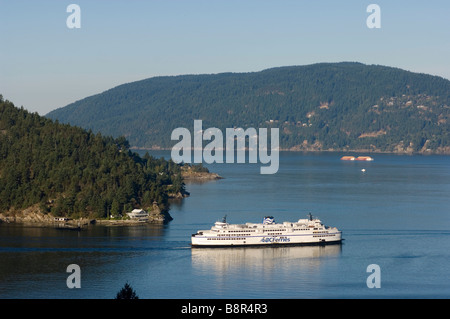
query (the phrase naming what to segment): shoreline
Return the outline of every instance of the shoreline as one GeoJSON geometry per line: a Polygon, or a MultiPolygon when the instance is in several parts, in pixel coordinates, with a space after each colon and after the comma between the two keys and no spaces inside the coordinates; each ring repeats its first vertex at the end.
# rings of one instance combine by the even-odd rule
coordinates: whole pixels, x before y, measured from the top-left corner
{"type": "MultiPolygon", "coordinates": [[[[5,224],[20,224],[26,226],[51,227],[61,229],[84,229],[90,225],[113,226],[139,226],[151,224],[166,224],[173,219],[168,212],[159,212],[150,213],[147,221],[142,221],[130,219],[98,219],[85,217],[76,219],[71,218],[67,218],[63,221],[58,221],[54,215],[42,213],[38,207],[35,205],[19,211],[13,210],[5,212],[0,212],[0,225],[5,224]]],[[[381,154],[402,155],[416,155],[431,156],[429,155],[445,156],[450,155],[450,153],[428,153],[389,152],[361,150],[336,151],[338,150],[301,150],[283,149],[280,151],[289,152],[316,153],[343,153],[347,154],[358,153],[381,154]]],[[[189,165],[188,168],[182,171],[183,181],[187,183],[202,183],[216,180],[225,179],[216,173],[212,173],[208,171],[193,171],[189,165]]],[[[183,193],[169,194],[169,199],[180,200],[190,196],[189,192],[183,193]]],[[[171,149],[151,148],[146,150],[169,150],[171,149]]]]}
{"type": "Polygon", "coordinates": [[[27,226],[45,227],[68,230],[82,230],[94,225],[109,226],[135,226],[152,224],[153,225],[162,225],[167,223],[173,219],[168,212],[154,211],[150,211],[149,214],[148,219],[144,221],[133,219],[99,219],[84,217],[78,218],[56,217],[51,214],[45,214],[41,212],[39,208],[35,205],[21,211],[11,211],[4,213],[0,213],[0,225],[5,224],[11,224],[27,226]]]}
{"type": "MultiPolygon", "coordinates": [[[[169,223],[173,218],[168,211],[161,211],[157,206],[150,210],[146,220],[128,219],[100,219],[85,217],[78,218],[62,217],[58,217],[54,216],[50,213],[43,214],[37,204],[22,210],[18,210],[12,209],[6,212],[0,212],[0,225],[5,224],[12,224],[37,227],[46,227],[59,229],[76,230],[83,230],[90,226],[97,225],[110,227],[127,226],[162,225],[169,223]]],[[[221,179],[224,178],[215,173],[207,172],[194,172],[190,170],[182,173],[184,181],[188,183],[205,182],[221,179]]],[[[175,200],[181,200],[191,195],[186,191],[183,193],[169,193],[169,198],[175,200]]]]}
{"type": "Polygon", "coordinates": [[[64,230],[84,230],[90,227],[101,226],[109,227],[132,226],[158,225],[162,225],[166,223],[162,221],[148,221],[128,220],[88,219],[84,218],[78,219],[73,219],[64,222],[52,221],[15,220],[6,220],[0,217],[0,225],[4,224],[7,225],[14,225],[28,227],[33,227],[52,228],[64,230]]]}
{"type": "MultiPolygon", "coordinates": [[[[318,149],[297,149],[295,146],[290,148],[280,148],[279,151],[282,152],[288,152],[311,153],[357,153],[380,154],[405,155],[425,155],[423,156],[432,155],[439,155],[450,156],[450,147],[445,147],[441,150],[432,151],[428,150],[416,152],[405,150],[391,151],[387,151],[368,149],[358,149],[338,150],[330,149],[326,150],[318,149]]],[[[171,151],[173,148],[153,147],[148,148],[146,147],[138,147],[134,146],[129,149],[136,151],[138,150],[143,151],[171,151]]],[[[246,147],[244,151],[248,151],[248,147],[246,147]]],[[[192,147],[191,150],[195,150],[192,147]]]]}
{"type": "Polygon", "coordinates": [[[55,223],[35,222],[6,222],[0,221],[0,229],[3,224],[12,226],[23,227],[49,228],[51,228],[62,230],[68,230],[83,231],[93,227],[134,227],[154,225],[164,225],[164,223],[156,222],[143,222],[128,220],[97,220],[92,224],[85,224],[78,226],[79,225],[65,224],[63,225],[55,223]]]}
{"type": "Polygon", "coordinates": [[[184,172],[182,173],[183,181],[186,182],[205,182],[215,180],[225,179],[221,176],[216,173],[206,172],[184,172]]]}

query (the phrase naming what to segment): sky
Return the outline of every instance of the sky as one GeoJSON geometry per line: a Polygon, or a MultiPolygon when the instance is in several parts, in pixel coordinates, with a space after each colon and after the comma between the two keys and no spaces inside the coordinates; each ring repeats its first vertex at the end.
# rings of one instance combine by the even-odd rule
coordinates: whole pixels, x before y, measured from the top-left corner
{"type": "Polygon", "coordinates": [[[304,65],[322,62],[350,61],[396,67],[415,72],[432,74],[450,79],[450,0],[421,1],[387,0],[153,0],[68,0],[0,0],[0,94],[18,106],[43,115],[55,109],[122,84],[156,76],[232,72],[252,72],[279,66],[304,65]],[[66,10],[71,3],[80,7],[80,28],[68,28],[67,19],[75,12],[66,10]],[[378,4],[380,28],[368,28],[367,19],[374,12],[366,12],[369,4],[378,4]]]}

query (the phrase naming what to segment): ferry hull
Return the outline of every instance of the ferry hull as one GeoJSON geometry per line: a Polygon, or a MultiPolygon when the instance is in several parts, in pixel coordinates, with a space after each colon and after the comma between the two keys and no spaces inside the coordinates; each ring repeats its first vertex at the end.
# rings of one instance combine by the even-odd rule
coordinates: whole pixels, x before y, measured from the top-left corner
{"type": "Polygon", "coordinates": [[[193,235],[191,241],[191,247],[206,247],[210,248],[215,247],[233,247],[256,246],[304,246],[317,245],[340,244],[342,240],[340,231],[335,233],[330,233],[325,237],[312,237],[315,235],[309,234],[305,235],[279,236],[265,236],[243,237],[238,237],[231,239],[225,239],[216,237],[212,237],[193,235]]]}
{"type": "Polygon", "coordinates": [[[338,245],[342,244],[342,240],[337,241],[316,242],[302,243],[291,243],[285,244],[287,243],[265,244],[246,244],[242,245],[238,244],[222,244],[218,245],[202,244],[191,244],[192,249],[193,248],[219,248],[242,247],[280,247],[297,246],[295,247],[302,246],[317,246],[334,245],[338,245]]]}

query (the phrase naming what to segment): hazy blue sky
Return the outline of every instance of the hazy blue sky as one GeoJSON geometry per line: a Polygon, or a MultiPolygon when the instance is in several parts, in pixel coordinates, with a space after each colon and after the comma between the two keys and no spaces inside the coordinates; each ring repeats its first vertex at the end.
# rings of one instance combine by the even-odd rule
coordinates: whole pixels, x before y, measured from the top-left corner
{"type": "Polygon", "coordinates": [[[323,0],[296,1],[276,0],[203,0],[165,1],[121,0],[108,1],[92,0],[46,1],[0,0],[0,94],[17,105],[44,115],[54,109],[121,84],[159,75],[167,75],[257,71],[275,66],[301,65],[323,62],[356,61],[369,64],[378,64],[397,67],[412,71],[437,75],[450,79],[450,0],[427,1],[375,0],[323,0]],[[67,6],[73,2],[81,7],[81,29],[69,29],[66,24],[67,6]],[[369,29],[366,24],[367,6],[373,2],[381,7],[381,29],[369,29]]]}

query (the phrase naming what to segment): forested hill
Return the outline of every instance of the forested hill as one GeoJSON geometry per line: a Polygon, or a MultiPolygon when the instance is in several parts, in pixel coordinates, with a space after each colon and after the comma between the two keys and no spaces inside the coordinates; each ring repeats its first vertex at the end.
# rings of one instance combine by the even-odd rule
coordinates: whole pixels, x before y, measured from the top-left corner
{"type": "Polygon", "coordinates": [[[170,139],[172,130],[177,127],[186,127],[192,132],[194,119],[203,119],[203,128],[216,127],[223,130],[228,127],[256,128],[267,127],[280,127],[280,148],[295,150],[357,150],[399,152],[450,153],[450,81],[436,76],[414,73],[396,68],[348,62],[336,63],[323,63],[304,66],[280,67],[252,73],[231,73],[158,77],[121,85],[97,95],[89,97],[49,113],[50,118],[115,136],[124,135],[130,142],[131,146],[146,148],[170,148],[177,142],[170,139]]]}
{"type": "Polygon", "coordinates": [[[0,94],[0,213],[18,211],[34,206],[42,212],[60,216],[100,218],[127,212],[139,207],[145,208],[150,207],[156,200],[163,212],[168,208],[167,202],[168,192],[183,191],[184,185],[181,178],[180,167],[171,161],[153,158],[147,155],[142,158],[128,150],[129,145],[124,137],[115,138],[107,137],[65,124],[61,124],[14,106],[10,101],[4,101],[0,94]]]}

